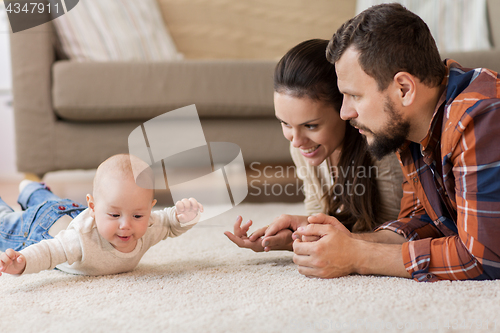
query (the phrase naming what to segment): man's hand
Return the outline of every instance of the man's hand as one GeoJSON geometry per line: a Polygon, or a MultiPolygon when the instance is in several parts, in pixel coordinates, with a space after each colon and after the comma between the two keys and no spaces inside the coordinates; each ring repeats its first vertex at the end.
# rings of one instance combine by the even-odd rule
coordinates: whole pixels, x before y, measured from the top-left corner
{"type": "Polygon", "coordinates": [[[295,253],[293,261],[299,266],[299,272],[307,276],[327,278],[341,277],[352,273],[385,275],[389,276],[410,277],[404,266],[402,257],[400,244],[391,244],[377,243],[356,238],[338,220],[333,217],[322,214],[317,214],[309,217],[309,225],[298,230],[293,235],[294,240],[293,247],[295,253]],[[305,240],[305,237],[319,237],[319,240],[311,242],[305,240]]]}
{"type": "Polygon", "coordinates": [[[199,212],[203,212],[203,206],[199,203],[198,203],[196,199],[192,198],[186,199],[187,198],[177,201],[175,205],[176,209],[176,216],[179,222],[183,223],[188,222],[192,220],[197,216],[199,212]]]}
{"type": "Polygon", "coordinates": [[[355,272],[353,262],[352,253],[348,250],[352,248],[353,238],[347,228],[335,218],[324,214],[317,214],[309,217],[308,220],[311,223],[305,227],[300,227],[293,235],[294,240],[293,247],[295,254],[293,260],[298,266],[299,273],[309,276],[325,278],[330,278],[344,276],[355,272]],[[316,238],[317,241],[308,241],[311,237],[316,238]]]}
{"type": "Polygon", "coordinates": [[[2,273],[15,274],[20,274],[24,272],[26,265],[26,261],[24,256],[19,252],[15,251],[12,249],[8,249],[0,255],[0,277],[2,273]]]}

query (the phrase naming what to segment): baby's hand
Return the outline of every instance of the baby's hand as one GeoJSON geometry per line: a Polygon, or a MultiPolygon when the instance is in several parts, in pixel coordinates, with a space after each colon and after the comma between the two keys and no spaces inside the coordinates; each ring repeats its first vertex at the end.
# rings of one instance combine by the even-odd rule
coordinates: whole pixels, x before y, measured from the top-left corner
{"type": "Polygon", "coordinates": [[[15,274],[21,274],[24,270],[26,266],[26,261],[24,256],[19,252],[15,251],[12,249],[8,249],[0,255],[0,277],[2,273],[15,274]]]}
{"type": "Polygon", "coordinates": [[[203,212],[203,207],[197,200],[193,198],[183,199],[181,201],[177,201],[175,205],[176,209],[176,216],[179,222],[183,223],[188,222],[192,220],[197,216],[199,212],[203,212]]]}

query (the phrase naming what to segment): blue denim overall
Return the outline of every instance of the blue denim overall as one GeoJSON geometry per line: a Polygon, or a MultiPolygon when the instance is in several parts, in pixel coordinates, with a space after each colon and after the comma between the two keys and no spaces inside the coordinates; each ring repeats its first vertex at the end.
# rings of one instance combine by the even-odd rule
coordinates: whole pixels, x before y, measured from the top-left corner
{"type": "Polygon", "coordinates": [[[39,242],[45,239],[52,239],[53,237],[48,234],[49,229],[58,219],[64,215],[68,215],[74,218],[87,208],[69,199],[62,199],[53,194],[48,187],[41,183],[32,182],[28,184],[21,192],[18,198],[18,202],[21,206],[23,211],[16,212],[10,207],[0,198],[0,251],[4,251],[9,248],[18,251],[28,246],[39,242]]]}

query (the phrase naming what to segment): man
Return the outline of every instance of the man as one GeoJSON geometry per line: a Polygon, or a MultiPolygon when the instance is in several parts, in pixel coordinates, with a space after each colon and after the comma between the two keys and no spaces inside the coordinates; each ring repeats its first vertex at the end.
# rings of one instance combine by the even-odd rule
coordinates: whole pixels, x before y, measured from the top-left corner
{"type": "Polygon", "coordinates": [[[500,278],[500,146],[497,138],[500,133],[500,75],[488,69],[465,69],[452,60],[442,62],[434,41],[426,24],[417,16],[398,4],[383,4],[366,10],[344,24],[333,36],[327,50],[327,59],[336,65],[339,89],[344,95],[341,117],[349,121],[365,136],[373,156],[380,158],[396,150],[406,179],[403,185],[404,193],[398,220],[387,222],[372,233],[352,234],[332,217],[321,214],[309,217],[310,224],[297,230],[294,235],[294,262],[299,265],[299,272],[309,276],[336,277],[354,273],[411,277],[418,281],[426,281],[500,278]],[[319,237],[318,241],[307,241],[319,237]]]}

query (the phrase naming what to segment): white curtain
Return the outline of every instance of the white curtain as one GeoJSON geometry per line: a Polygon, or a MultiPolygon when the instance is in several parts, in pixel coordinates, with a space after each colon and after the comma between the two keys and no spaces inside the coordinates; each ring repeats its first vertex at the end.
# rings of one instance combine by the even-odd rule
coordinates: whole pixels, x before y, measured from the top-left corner
{"type": "Polygon", "coordinates": [[[391,1],[375,0],[357,0],[356,14],[371,6],[383,3],[396,2],[400,3],[408,9],[418,15],[425,21],[434,37],[437,45],[440,51],[454,52],[463,51],[486,50],[491,48],[490,36],[487,15],[487,0],[395,0],[391,1]]]}
{"type": "Polygon", "coordinates": [[[0,94],[4,92],[10,91],[11,87],[11,77],[10,58],[10,54],[9,33],[10,31],[8,19],[4,4],[3,2],[0,2],[0,94]]]}

